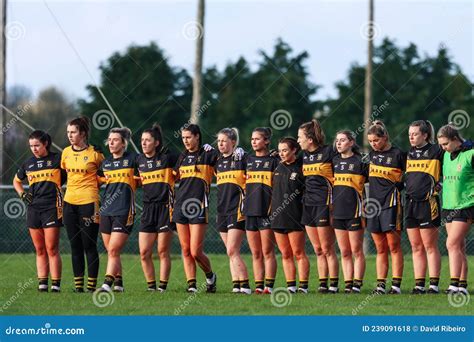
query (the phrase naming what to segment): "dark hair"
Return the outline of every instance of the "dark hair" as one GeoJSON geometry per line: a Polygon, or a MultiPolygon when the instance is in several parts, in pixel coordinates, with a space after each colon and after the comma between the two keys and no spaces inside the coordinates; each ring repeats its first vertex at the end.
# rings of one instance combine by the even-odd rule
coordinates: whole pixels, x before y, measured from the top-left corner
{"type": "Polygon", "coordinates": [[[299,144],[295,138],[291,137],[285,137],[279,140],[279,144],[287,144],[290,149],[296,149],[295,155],[296,154],[298,154],[300,152],[301,148],[299,144]]]}
{"type": "Polygon", "coordinates": [[[202,146],[202,136],[201,131],[199,126],[195,124],[190,124],[188,125],[184,125],[186,126],[182,128],[182,131],[186,131],[191,132],[192,135],[199,135],[199,150],[202,146]]]}
{"type": "Polygon", "coordinates": [[[46,148],[49,153],[52,144],[52,140],[50,135],[44,131],[40,130],[34,130],[29,136],[29,140],[34,139],[35,139],[39,140],[42,144],[46,145],[46,148]]]}
{"type": "Polygon", "coordinates": [[[389,134],[384,124],[381,120],[375,120],[371,125],[368,130],[368,135],[375,135],[378,137],[387,137],[388,140],[389,138],[389,134]]]}
{"type": "Polygon", "coordinates": [[[130,129],[126,127],[121,128],[117,127],[111,129],[110,130],[108,134],[110,137],[110,134],[115,133],[117,133],[121,135],[122,141],[125,145],[125,150],[127,149],[129,141],[130,141],[132,133],[130,129]]]}
{"type": "Polygon", "coordinates": [[[88,117],[84,116],[80,116],[71,120],[67,123],[67,125],[76,126],[78,129],[80,133],[84,133],[85,139],[87,141],[89,137],[90,133],[90,120],[88,117]]]}
{"type": "Polygon", "coordinates": [[[431,122],[427,120],[416,120],[410,124],[410,127],[419,127],[420,132],[423,134],[427,134],[426,142],[433,144],[434,142],[434,137],[435,135],[434,128],[431,122]]]}
{"type": "Polygon", "coordinates": [[[334,150],[337,150],[336,145],[336,143],[337,135],[342,134],[344,134],[347,138],[349,141],[353,141],[354,143],[351,149],[354,154],[356,154],[361,155],[360,148],[357,143],[356,140],[356,136],[354,132],[350,130],[341,130],[336,133],[336,137],[334,140],[333,146],[334,150]]]}
{"type": "Polygon", "coordinates": [[[312,139],[314,144],[317,146],[323,146],[324,144],[325,139],[325,135],[322,129],[321,125],[318,120],[314,119],[313,119],[309,122],[304,123],[298,128],[304,131],[304,133],[308,139],[312,139]]]}
{"type": "Polygon", "coordinates": [[[258,127],[254,129],[253,132],[256,132],[260,134],[264,137],[264,139],[268,141],[267,145],[267,149],[269,147],[271,138],[272,136],[272,129],[268,127],[258,127]]]}
{"type": "Polygon", "coordinates": [[[236,142],[236,147],[239,143],[239,133],[238,129],[234,127],[230,128],[227,127],[220,130],[217,135],[222,134],[226,135],[229,139],[236,142]]]}
{"type": "Polygon", "coordinates": [[[444,137],[450,140],[450,141],[457,140],[461,142],[463,144],[464,140],[457,129],[454,126],[451,122],[446,125],[442,126],[439,130],[437,134],[437,138],[444,137]]]}
{"type": "Polygon", "coordinates": [[[159,144],[156,149],[156,152],[163,150],[163,136],[161,127],[158,123],[154,123],[152,127],[144,130],[142,133],[147,133],[151,135],[154,139],[154,140],[159,142],[159,144]]]}

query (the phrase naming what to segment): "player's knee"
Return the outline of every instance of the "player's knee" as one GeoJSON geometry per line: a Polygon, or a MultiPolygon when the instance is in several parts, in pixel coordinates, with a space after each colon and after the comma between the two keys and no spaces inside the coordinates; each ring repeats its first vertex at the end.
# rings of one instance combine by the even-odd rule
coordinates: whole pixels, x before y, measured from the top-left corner
{"type": "Polygon", "coordinates": [[[363,249],[361,248],[355,248],[351,250],[352,254],[355,259],[359,259],[364,257],[363,249]]]}
{"type": "Polygon", "coordinates": [[[390,253],[394,254],[398,253],[402,253],[402,251],[400,243],[390,243],[388,244],[390,252],[390,253]]]}
{"type": "Polygon", "coordinates": [[[252,251],[252,256],[254,260],[262,260],[263,258],[263,254],[261,250],[255,251],[256,250],[252,251]]]}
{"type": "Polygon", "coordinates": [[[425,252],[425,249],[422,243],[411,243],[412,251],[414,254],[420,254],[425,252]]]}
{"type": "Polygon", "coordinates": [[[53,257],[57,256],[59,253],[59,247],[58,245],[55,245],[47,247],[47,252],[48,256],[53,257]]]}
{"type": "Polygon", "coordinates": [[[182,255],[185,259],[186,258],[193,256],[191,255],[191,251],[189,247],[182,247],[182,255]]]}
{"type": "Polygon", "coordinates": [[[448,237],[448,238],[446,241],[446,248],[450,251],[455,251],[462,250],[462,244],[455,240],[448,237]]]}
{"type": "Polygon", "coordinates": [[[340,248],[340,250],[341,258],[346,259],[351,259],[352,257],[352,252],[350,248],[340,248]]]}
{"type": "Polygon", "coordinates": [[[170,258],[170,254],[168,249],[164,248],[160,249],[158,249],[158,255],[160,260],[162,260],[170,258]]]}
{"type": "Polygon", "coordinates": [[[263,255],[264,259],[270,259],[275,258],[275,253],[273,248],[269,249],[267,249],[263,251],[263,255]]]}
{"type": "Polygon", "coordinates": [[[47,254],[46,247],[42,246],[40,247],[36,247],[36,255],[40,257],[46,256],[47,254]]]}
{"type": "Polygon", "coordinates": [[[117,257],[120,256],[121,249],[116,246],[109,246],[108,253],[109,255],[113,257],[117,257]]]}
{"type": "Polygon", "coordinates": [[[295,257],[297,260],[301,260],[307,257],[304,249],[302,247],[301,249],[297,249],[293,250],[293,253],[295,257]]]}
{"type": "Polygon", "coordinates": [[[199,259],[202,255],[203,253],[202,248],[198,247],[194,248],[191,248],[191,256],[195,259],[199,259]]]}
{"type": "Polygon", "coordinates": [[[147,248],[145,249],[140,249],[140,256],[142,261],[145,261],[151,259],[152,255],[152,250],[151,248],[147,248]]]}

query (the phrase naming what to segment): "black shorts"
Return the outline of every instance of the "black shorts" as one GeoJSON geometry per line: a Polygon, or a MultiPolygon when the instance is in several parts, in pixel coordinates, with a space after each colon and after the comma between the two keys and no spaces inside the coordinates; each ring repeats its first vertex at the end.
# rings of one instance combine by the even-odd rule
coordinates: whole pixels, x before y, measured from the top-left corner
{"type": "Polygon", "coordinates": [[[174,207],[172,218],[172,222],[179,224],[208,224],[208,209],[207,207],[197,210],[193,210],[197,208],[190,205],[188,210],[184,210],[181,205],[179,205],[174,207]]]}
{"type": "Polygon", "coordinates": [[[405,225],[407,229],[412,228],[436,228],[440,226],[441,220],[440,206],[439,201],[439,197],[435,196],[437,197],[432,197],[428,200],[424,201],[415,201],[411,199],[407,198],[405,205],[405,225]]]}
{"type": "Polygon", "coordinates": [[[29,228],[37,229],[42,228],[48,228],[59,227],[63,226],[62,221],[62,208],[55,208],[43,210],[39,210],[32,208],[30,205],[27,210],[27,218],[26,220],[28,229],[29,228]]]}
{"type": "Polygon", "coordinates": [[[82,205],[76,205],[65,202],[63,212],[63,221],[66,226],[74,226],[79,225],[88,227],[92,224],[99,224],[99,213],[100,205],[98,201],[96,202],[90,203],[82,205]]]}
{"type": "Polygon", "coordinates": [[[330,208],[328,205],[314,206],[310,206],[304,205],[303,210],[301,223],[306,226],[315,227],[325,227],[331,225],[330,220],[330,208]]]}
{"type": "Polygon", "coordinates": [[[218,215],[216,219],[216,226],[219,232],[224,233],[228,232],[229,229],[236,229],[245,231],[245,220],[243,220],[237,221],[237,214],[232,214],[234,215],[218,215]]]}
{"type": "Polygon", "coordinates": [[[333,218],[333,228],[335,229],[351,231],[357,231],[364,228],[365,226],[365,221],[366,220],[361,217],[356,218],[344,219],[339,219],[333,218]]]}
{"type": "Polygon", "coordinates": [[[393,207],[383,209],[377,216],[373,217],[367,217],[367,230],[372,233],[384,233],[394,231],[402,231],[402,209],[401,204],[393,207]]]}
{"type": "Polygon", "coordinates": [[[169,204],[155,203],[144,203],[143,210],[140,222],[140,232],[149,233],[159,233],[176,231],[176,226],[174,222],[170,222],[170,208],[169,204]]]}
{"type": "Polygon", "coordinates": [[[133,219],[134,219],[133,215],[123,215],[119,216],[100,216],[100,224],[99,228],[101,233],[110,234],[114,232],[121,233],[130,234],[132,230],[133,226],[133,219]]]}
{"type": "Polygon", "coordinates": [[[245,229],[249,231],[257,231],[262,230],[271,229],[271,224],[270,220],[268,216],[247,216],[245,222],[245,229]]]}
{"type": "Polygon", "coordinates": [[[474,206],[466,208],[462,209],[443,209],[442,212],[443,220],[447,221],[446,222],[446,223],[450,223],[454,221],[463,222],[474,221],[474,206]]]}

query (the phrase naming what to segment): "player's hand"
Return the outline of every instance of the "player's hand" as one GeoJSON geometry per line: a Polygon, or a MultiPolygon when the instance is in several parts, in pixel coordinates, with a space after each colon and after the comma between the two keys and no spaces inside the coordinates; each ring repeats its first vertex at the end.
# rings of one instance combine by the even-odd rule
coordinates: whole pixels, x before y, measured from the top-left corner
{"type": "Polygon", "coordinates": [[[203,147],[203,149],[207,152],[214,150],[214,148],[209,144],[204,144],[203,147]]]}
{"type": "Polygon", "coordinates": [[[20,198],[25,204],[30,205],[32,203],[33,199],[33,195],[31,193],[27,192],[23,192],[20,194],[20,198]]]}
{"type": "Polygon", "coordinates": [[[242,160],[243,157],[245,153],[244,149],[240,147],[237,147],[233,153],[233,157],[234,161],[238,161],[242,160]]]}

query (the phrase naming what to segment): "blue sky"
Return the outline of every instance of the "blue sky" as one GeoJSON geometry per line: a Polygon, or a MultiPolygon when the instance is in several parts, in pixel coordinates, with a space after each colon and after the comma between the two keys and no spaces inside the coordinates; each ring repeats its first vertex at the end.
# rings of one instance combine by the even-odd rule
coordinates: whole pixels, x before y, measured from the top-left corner
{"type": "MultiPolygon", "coordinates": [[[[35,93],[52,84],[72,97],[86,97],[85,86],[99,80],[98,65],[116,51],[123,51],[131,43],[146,44],[154,40],[167,53],[171,64],[192,71],[194,55],[194,42],[183,33],[187,23],[195,21],[196,1],[24,1],[12,0],[8,3],[7,50],[7,86],[22,84],[35,93]]],[[[297,52],[307,50],[310,56],[307,63],[311,81],[323,86],[315,97],[320,99],[336,95],[334,83],[345,78],[351,62],[366,63],[366,41],[360,31],[367,21],[367,1],[211,1],[207,0],[204,66],[217,65],[221,70],[228,61],[234,61],[242,55],[254,66],[258,61],[258,50],[271,51],[277,37],[283,38],[297,52]]],[[[469,77],[474,81],[473,53],[474,37],[473,32],[474,6],[472,1],[389,1],[375,0],[376,43],[386,36],[396,39],[399,45],[405,46],[413,41],[422,53],[435,54],[441,42],[447,46],[451,55],[469,77]]]]}

